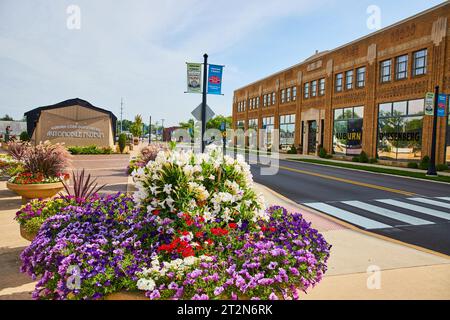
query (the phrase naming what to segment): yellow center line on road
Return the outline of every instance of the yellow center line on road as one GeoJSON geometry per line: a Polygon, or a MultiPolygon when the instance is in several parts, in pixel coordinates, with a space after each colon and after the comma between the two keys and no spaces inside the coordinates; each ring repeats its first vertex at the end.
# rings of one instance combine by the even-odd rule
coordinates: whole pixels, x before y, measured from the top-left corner
{"type": "Polygon", "coordinates": [[[368,183],[361,182],[343,178],[336,177],[334,176],[317,173],[304,170],[296,169],[284,166],[279,166],[279,168],[285,170],[298,173],[305,174],[322,178],[341,182],[356,185],[374,189],[382,190],[385,191],[400,194],[407,196],[413,196],[417,194],[410,192],[382,186],[368,183]]]}

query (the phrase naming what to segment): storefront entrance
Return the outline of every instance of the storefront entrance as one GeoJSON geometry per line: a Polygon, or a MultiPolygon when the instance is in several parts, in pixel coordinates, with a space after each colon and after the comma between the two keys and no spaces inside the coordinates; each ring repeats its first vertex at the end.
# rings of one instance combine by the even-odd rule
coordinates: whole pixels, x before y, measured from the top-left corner
{"type": "Polygon", "coordinates": [[[310,154],[315,155],[316,151],[316,143],[317,125],[317,121],[313,120],[314,121],[308,121],[308,154],[310,154]]]}

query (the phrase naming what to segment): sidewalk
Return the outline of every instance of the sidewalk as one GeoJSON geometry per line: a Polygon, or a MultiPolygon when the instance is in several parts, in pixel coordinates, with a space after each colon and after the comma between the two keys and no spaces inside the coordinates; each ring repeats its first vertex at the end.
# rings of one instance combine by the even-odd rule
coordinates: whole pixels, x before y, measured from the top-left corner
{"type": "Polygon", "coordinates": [[[368,299],[450,299],[450,258],[436,255],[412,248],[408,246],[386,240],[347,228],[327,218],[301,206],[265,187],[257,184],[256,189],[264,195],[267,205],[275,204],[283,206],[292,211],[301,212],[306,219],[312,222],[312,226],[320,231],[332,246],[327,272],[321,283],[307,294],[302,294],[301,299],[316,299],[320,300],[349,299],[353,300],[368,299]],[[380,269],[379,277],[381,285],[379,289],[369,289],[367,285],[374,277],[372,273],[366,273],[369,267],[380,269]]]}

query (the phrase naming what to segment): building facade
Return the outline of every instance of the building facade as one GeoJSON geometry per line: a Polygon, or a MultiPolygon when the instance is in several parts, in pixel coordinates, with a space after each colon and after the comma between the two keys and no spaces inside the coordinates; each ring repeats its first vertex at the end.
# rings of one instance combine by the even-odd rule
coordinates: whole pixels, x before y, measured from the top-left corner
{"type": "MultiPolygon", "coordinates": [[[[280,146],[286,148],[295,145],[303,154],[317,154],[321,145],[329,153],[345,156],[353,156],[365,151],[369,157],[398,161],[416,161],[426,155],[430,155],[433,117],[424,114],[425,94],[434,91],[438,85],[441,93],[450,94],[450,31],[448,21],[450,17],[450,4],[446,2],[419,14],[333,50],[318,53],[298,64],[236,90],[233,99],[233,124],[234,128],[279,130],[280,146]]],[[[437,162],[450,161],[450,120],[447,106],[445,117],[438,117],[437,134],[437,162]]]]}
{"type": "Polygon", "coordinates": [[[27,130],[32,142],[37,144],[48,140],[53,143],[63,143],[67,146],[86,146],[95,145],[99,147],[113,147],[116,128],[116,124],[117,118],[113,113],[104,109],[96,107],[84,100],[77,98],[68,100],[49,106],[39,107],[25,113],[27,121],[27,130]]]}

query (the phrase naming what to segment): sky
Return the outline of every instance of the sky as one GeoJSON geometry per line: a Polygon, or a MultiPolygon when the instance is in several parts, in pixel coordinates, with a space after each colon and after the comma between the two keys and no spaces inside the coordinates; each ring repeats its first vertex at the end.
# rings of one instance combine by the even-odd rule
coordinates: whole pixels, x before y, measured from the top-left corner
{"type": "Polygon", "coordinates": [[[49,105],[77,97],[111,111],[120,119],[120,102],[123,97],[123,118],[132,120],[137,113],[147,119],[152,116],[153,123],[165,119],[165,127],[175,125],[192,117],[190,112],[202,102],[200,94],[186,94],[186,62],[202,62],[204,52],[209,54],[209,63],[224,65],[222,96],[208,95],[208,104],[216,114],[231,115],[233,90],[302,61],[318,51],[332,49],[375,31],[366,25],[370,15],[367,11],[368,7],[374,5],[380,9],[380,26],[384,27],[443,2],[442,0],[260,0],[131,0],[127,1],[107,0],[0,0],[0,116],[7,114],[21,120],[23,113],[35,107],[49,105]],[[79,17],[67,8],[72,5],[79,9],[79,17]]]}

